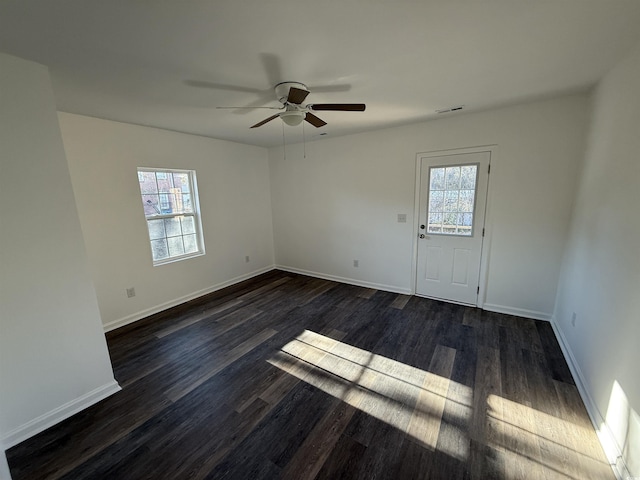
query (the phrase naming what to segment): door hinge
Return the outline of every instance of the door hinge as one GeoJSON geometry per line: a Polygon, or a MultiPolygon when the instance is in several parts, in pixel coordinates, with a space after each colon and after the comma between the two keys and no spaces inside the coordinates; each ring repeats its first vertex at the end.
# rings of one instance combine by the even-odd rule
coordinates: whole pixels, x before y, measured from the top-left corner
{"type": "Polygon", "coordinates": [[[486,236],[485,235],[485,228],[483,228],[482,231],[482,237],[486,236]]]}
{"type": "Polygon", "coordinates": [[[477,288],[477,294],[479,294],[479,285],[477,288]]]}
{"type": "Polygon", "coordinates": [[[488,168],[488,174],[490,174],[491,165],[489,163],[488,168]]]}

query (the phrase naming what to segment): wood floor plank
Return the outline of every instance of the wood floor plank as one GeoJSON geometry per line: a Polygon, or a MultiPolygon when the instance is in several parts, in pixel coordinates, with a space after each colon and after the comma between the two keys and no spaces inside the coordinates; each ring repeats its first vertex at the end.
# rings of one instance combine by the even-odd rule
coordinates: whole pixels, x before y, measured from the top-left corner
{"type": "Polygon", "coordinates": [[[549,324],[424,298],[347,285],[288,272],[272,271],[159,313],[106,335],[116,377],[124,390],[6,451],[14,480],[153,479],[374,479],[489,479],[614,478],[549,324]]]}
{"type": "Polygon", "coordinates": [[[357,294],[357,296],[362,298],[369,299],[377,292],[377,290],[372,288],[364,288],[362,287],[358,290],[360,290],[357,294]]]}
{"type": "Polygon", "coordinates": [[[278,332],[272,329],[265,329],[236,347],[223,357],[223,359],[212,366],[196,379],[191,380],[188,385],[184,386],[179,385],[168,390],[166,393],[167,398],[175,402],[195,389],[205,382],[220,371],[269,338],[278,332]]]}
{"type": "Polygon", "coordinates": [[[411,296],[410,295],[406,295],[398,294],[395,300],[391,303],[390,307],[395,308],[401,310],[403,309],[411,298],[411,296]]]}
{"type": "Polygon", "coordinates": [[[162,338],[170,334],[180,330],[193,324],[222,312],[226,311],[243,303],[241,299],[234,299],[219,306],[204,311],[195,315],[189,316],[185,320],[178,322],[171,326],[160,331],[155,334],[158,338],[162,338]]]}
{"type": "Polygon", "coordinates": [[[296,452],[291,461],[287,464],[282,473],[282,479],[299,480],[311,480],[315,478],[333,449],[356,410],[355,408],[346,403],[336,400],[331,406],[327,413],[305,439],[296,452]]]}
{"type": "Polygon", "coordinates": [[[439,434],[441,422],[450,383],[449,379],[452,371],[455,357],[455,350],[444,346],[439,346],[432,357],[429,372],[425,372],[424,378],[407,431],[414,443],[426,449],[435,450],[439,434]]]}
{"type": "Polygon", "coordinates": [[[486,478],[499,478],[504,477],[504,468],[502,456],[498,455],[494,448],[503,436],[502,424],[493,419],[494,398],[502,396],[500,353],[498,349],[479,345],[475,384],[473,395],[473,413],[470,424],[471,449],[469,459],[471,478],[482,480],[486,478]]]}
{"type": "Polygon", "coordinates": [[[268,291],[276,288],[292,279],[286,275],[285,277],[279,278],[259,288],[250,291],[238,297],[238,300],[244,301],[259,296],[268,291]]]}
{"type": "Polygon", "coordinates": [[[554,385],[558,394],[561,417],[558,421],[562,422],[567,447],[572,449],[575,453],[577,458],[576,471],[580,478],[605,479],[609,478],[611,470],[610,466],[603,459],[603,452],[602,447],[597,440],[591,433],[593,428],[587,417],[585,409],[576,387],[565,382],[554,380],[554,385]]]}
{"type": "Polygon", "coordinates": [[[336,443],[331,455],[325,462],[315,478],[319,480],[351,479],[356,477],[360,463],[366,451],[366,447],[355,440],[351,437],[343,434],[336,443]]]}

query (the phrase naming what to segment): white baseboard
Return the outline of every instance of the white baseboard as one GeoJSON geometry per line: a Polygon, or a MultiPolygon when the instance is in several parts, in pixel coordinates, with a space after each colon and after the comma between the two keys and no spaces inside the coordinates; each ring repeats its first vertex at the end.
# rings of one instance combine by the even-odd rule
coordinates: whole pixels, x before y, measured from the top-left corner
{"type": "Polygon", "coordinates": [[[506,306],[494,304],[484,303],[482,307],[484,310],[527,318],[538,320],[547,321],[551,321],[551,314],[546,313],[542,312],[506,306]]]}
{"type": "Polygon", "coordinates": [[[614,473],[619,480],[627,480],[633,478],[624,463],[622,453],[617,446],[613,434],[610,429],[588,390],[586,384],[584,376],[562,331],[557,325],[556,321],[552,317],[551,325],[575,382],[578,390],[604,451],[608,461],[614,473]]]}
{"type": "Polygon", "coordinates": [[[259,269],[212,286],[146,309],[127,316],[104,324],[103,326],[105,333],[129,324],[133,323],[149,316],[163,311],[224,288],[241,282],[270,271],[274,269],[274,264],[266,267],[259,269]]]}
{"type": "Polygon", "coordinates": [[[381,284],[337,276],[318,272],[310,271],[282,265],[276,265],[275,268],[279,270],[295,273],[322,279],[334,281],[347,284],[380,290],[408,295],[412,295],[412,291],[410,289],[389,285],[381,284]]]}
{"type": "Polygon", "coordinates": [[[1,442],[4,448],[7,449],[39,433],[73,415],[89,407],[115,393],[121,390],[121,386],[114,380],[89,392],[54,409],[10,431],[2,437],[1,442]]]}

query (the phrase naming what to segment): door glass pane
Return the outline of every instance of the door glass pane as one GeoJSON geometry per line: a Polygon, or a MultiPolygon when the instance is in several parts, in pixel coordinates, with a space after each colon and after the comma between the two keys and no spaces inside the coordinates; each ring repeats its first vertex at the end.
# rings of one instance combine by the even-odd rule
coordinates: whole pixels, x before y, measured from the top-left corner
{"type": "Polygon", "coordinates": [[[430,188],[433,192],[433,190],[443,190],[445,185],[445,168],[430,168],[430,188]]]}
{"type": "Polygon", "coordinates": [[[428,218],[428,233],[468,236],[473,236],[473,215],[475,202],[477,171],[478,165],[458,165],[460,166],[436,167],[430,168],[428,218]]]}
{"type": "Polygon", "coordinates": [[[461,167],[447,167],[445,176],[446,178],[446,190],[450,191],[453,190],[458,190],[460,187],[460,175],[461,167]]]}
{"type": "Polygon", "coordinates": [[[473,165],[467,165],[461,167],[461,188],[466,189],[475,190],[476,179],[477,173],[477,166],[473,165]]]}

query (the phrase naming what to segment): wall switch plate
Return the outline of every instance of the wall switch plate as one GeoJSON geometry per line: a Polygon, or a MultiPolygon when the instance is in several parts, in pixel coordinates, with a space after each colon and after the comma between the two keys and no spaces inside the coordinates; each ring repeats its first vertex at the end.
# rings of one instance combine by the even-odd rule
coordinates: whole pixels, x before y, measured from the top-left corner
{"type": "Polygon", "coordinates": [[[407,221],[407,214],[397,214],[397,222],[400,223],[406,223],[407,221]]]}
{"type": "Polygon", "coordinates": [[[135,297],[136,293],[135,292],[135,288],[133,287],[131,287],[126,289],[127,297],[130,298],[135,297]]]}
{"type": "Polygon", "coordinates": [[[353,260],[353,266],[355,267],[359,267],[359,260],[353,260]]]}

